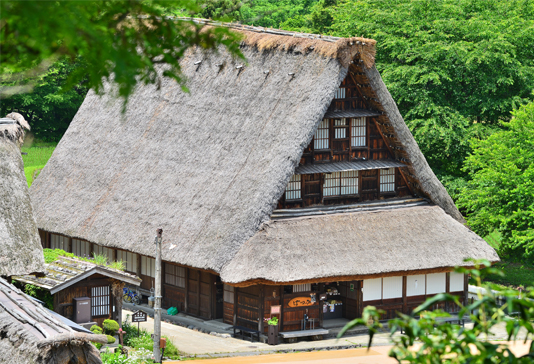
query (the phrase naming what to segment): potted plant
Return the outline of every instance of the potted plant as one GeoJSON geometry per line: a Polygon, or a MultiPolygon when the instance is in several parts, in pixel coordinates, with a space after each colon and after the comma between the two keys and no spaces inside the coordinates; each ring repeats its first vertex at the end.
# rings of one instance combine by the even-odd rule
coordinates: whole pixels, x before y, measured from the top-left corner
{"type": "Polygon", "coordinates": [[[268,328],[268,344],[271,345],[277,345],[278,343],[278,338],[279,326],[278,328],[279,321],[277,317],[275,316],[267,320],[268,328]]]}

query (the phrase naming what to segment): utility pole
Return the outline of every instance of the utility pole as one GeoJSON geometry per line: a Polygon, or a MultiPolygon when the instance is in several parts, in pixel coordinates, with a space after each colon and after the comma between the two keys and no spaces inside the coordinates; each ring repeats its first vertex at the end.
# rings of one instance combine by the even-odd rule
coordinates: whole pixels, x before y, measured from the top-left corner
{"type": "Polygon", "coordinates": [[[154,342],[153,349],[154,359],[156,363],[161,363],[160,341],[161,335],[161,267],[161,256],[162,234],[162,228],[157,229],[157,235],[155,239],[156,249],[155,272],[155,293],[154,316],[154,342]]]}

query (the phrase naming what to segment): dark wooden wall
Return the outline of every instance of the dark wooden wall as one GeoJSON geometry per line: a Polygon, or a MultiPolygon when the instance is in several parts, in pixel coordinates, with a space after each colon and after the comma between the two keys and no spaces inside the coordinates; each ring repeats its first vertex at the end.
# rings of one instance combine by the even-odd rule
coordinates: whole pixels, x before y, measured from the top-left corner
{"type": "Polygon", "coordinates": [[[54,303],[54,311],[63,316],[69,319],[73,319],[74,302],[73,298],[87,297],[91,298],[92,288],[94,287],[109,286],[110,298],[109,314],[101,316],[92,316],[91,320],[97,323],[97,325],[102,326],[103,320],[112,318],[113,310],[113,305],[114,299],[111,290],[111,281],[109,278],[96,274],[75,284],[53,295],[54,303]]]}

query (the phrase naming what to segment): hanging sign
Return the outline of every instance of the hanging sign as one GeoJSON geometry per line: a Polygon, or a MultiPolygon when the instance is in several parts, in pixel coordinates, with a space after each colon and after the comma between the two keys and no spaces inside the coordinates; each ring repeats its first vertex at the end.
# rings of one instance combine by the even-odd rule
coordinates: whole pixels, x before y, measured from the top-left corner
{"type": "Polygon", "coordinates": [[[271,306],[271,315],[281,314],[281,306],[279,305],[273,305],[275,306],[271,306]]]}
{"type": "Polygon", "coordinates": [[[291,307],[302,307],[311,306],[315,304],[312,302],[311,297],[296,297],[289,301],[288,306],[291,307]]]}
{"type": "Polygon", "coordinates": [[[132,315],[132,322],[146,322],[147,320],[147,313],[139,310],[139,311],[134,312],[132,315]]]}

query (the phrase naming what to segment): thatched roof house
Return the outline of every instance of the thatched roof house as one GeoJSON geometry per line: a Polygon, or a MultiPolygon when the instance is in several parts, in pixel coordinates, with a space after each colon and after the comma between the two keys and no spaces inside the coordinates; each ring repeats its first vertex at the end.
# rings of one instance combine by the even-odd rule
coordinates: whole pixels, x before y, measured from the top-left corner
{"type": "MultiPolygon", "coordinates": [[[[154,257],[153,234],[160,226],[164,232],[163,259],[166,263],[164,276],[169,288],[169,303],[200,316],[217,317],[217,312],[201,305],[218,301],[216,292],[204,287],[224,282],[236,287],[264,284],[281,286],[309,282],[362,280],[379,277],[450,272],[454,265],[465,265],[463,258],[485,258],[495,262],[499,257],[484,241],[463,226],[464,219],[425,160],[374,65],[375,40],[330,37],[227,24],[244,35],[241,49],[248,62],[236,61],[224,49],[215,54],[191,49],[181,62],[189,90],[187,94],[173,81],[165,78],[160,87],[140,85],[130,99],[125,114],[110,88],[102,98],[90,91],[52,157],[31,188],[39,228],[58,238],[86,241],[94,248],[136,253],[144,272],[149,272],[149,257],[154,257]],[[371,199],[382,206],[367,208],[371,199]],[[420,199],[415,206],[405,207],[413,199],[420,199]]],[[[252,291],[248,295],[276,297],[277,292],[252,291]]],[[[238,292],[225,290],[225,305],[238,292]]]]}
{"type": "Polygon", "coordinates": [[[24,168],[20,148],[24,135],[24,129],[29,129],[29,125],[19,113],[12,113],[0,119],[0,276],[10,276],[16,274],[26,274],[44,271],[44,261],[42,249],[34,216],[27,183],[24,173],[24,168]]]}
{"type": "Polygon", "coordinates": [[[105,335],[87,334],[76,332],[55,317],[41,305],[12,285],[0,278],[0,363],[19,364],[66,364],[70,363],[91,364],[102,364],[98,350],[90,342],[108,343],[105,335]]]}

